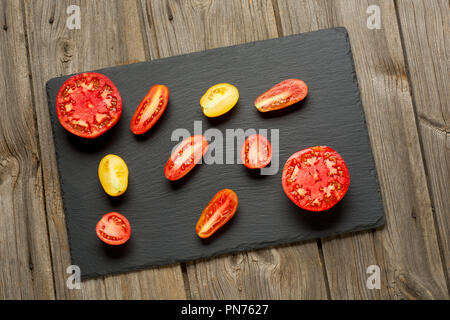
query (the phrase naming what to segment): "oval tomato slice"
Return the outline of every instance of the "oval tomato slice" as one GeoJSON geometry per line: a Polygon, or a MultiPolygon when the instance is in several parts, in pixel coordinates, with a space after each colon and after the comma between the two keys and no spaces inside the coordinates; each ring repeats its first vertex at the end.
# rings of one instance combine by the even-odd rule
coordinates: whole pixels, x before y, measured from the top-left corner
{"type": "Polygon", "coordinates": [[[98,137],[106,132],[116,124],[120,118],[122,113],[122,100],[118,90],[111,80],[102,74],[96,73],[83,73],[71,77],[64,82],[57,95],[56,100],[56,107],[58,119],[63,127],[71,133],[84,138],[94,138],[98,137]]]}
{"type": "Polygon", "coordinates": [[[344,197],[349,187],[350,181],[349,173],[346,164],[340,155],[332,149],[326,146],[318,146],[305,149],[297,152],[288,159],[284,167],[282,177],[282,182],[283,188],[287,196],[297,205],[305,210],[314,211],[323,211],[331,208],[344,197]]]}
{"type": "Polygon", "coordinates": [[[210,87],[200,100],[200,104],[203,112],[205,116],[210,117],[216,117],[220,116],[224,114],[233,108],[236,104],[239,98],[239,93],[238,89],[234,86],[230,84],[226,83],[221,83],[210,87]]]}
{"type": "Polygon", "coordinates": [[[124,160],[117,155],[109,154],[103,158],[100,162],[98,170],[99,179],[104,190],[108,195],[113,196],[118,196],[122,195],[126,191],[128,184],[128,168],[124,160]]]}
{"type": "Polygon", "coordinates": [[[140,103],[135,112],[131,120],[130,126],[133,133],[138,135],[147,132],[159,119],[164,112],[167,106],[169,97],[169,92],[168,88],[164,85],[157,84],[152,87],[144,98],[140,103]]]}
{"type": "Polygon", "coordinates": [[[238,203],[238,198],[236,194],[233,190],[229,189],[223,189],[216,194],[203,211],[196,225],[196,231],[197,235],[201,238],[208,238],[220,228],[233,217],[237,209],[238,203]]]}
{"type": "Polygon", "coordinates": [[[272,150],[271,145],[267,138],[262,135],[254,134],[246,139],[241,149],[241,159],[244,165],[250,169],[261,168],[266,167],[270,162],[272,158],[272,150]]]}
{"type": "Polygon", "coordinates": [[[100,221],[96,224],[96,233],[100,240],[110,245],[119,245],[123,244],[129,240],[131,233],[131,227],[129,222],[124,216],[119,213],[115,212],[110,212],[102,217],[100,221]]]}
{"type": "Polygon", "coordinates": [[[196,135],[187,138],[180,143],[170,157],[167,162],[165,166],[164,172],[167,179],[172,180],[177,180],[185,176],[188,172],[192,170],[196,164],[200,161],[202,157],[206,152],[208,148],[208,143],[206,139],[203,135],[196,135]]]}
{"type": "Polygon", "coordinates": [[[307,96],[308,92],[308,87],[304,81],[297,79],[289,79],[279,83],[261,95],[256,99],[254,103],[256,108],[261,112],[266,112],[281,109],[296,103],[302,100],[307,96]]]}

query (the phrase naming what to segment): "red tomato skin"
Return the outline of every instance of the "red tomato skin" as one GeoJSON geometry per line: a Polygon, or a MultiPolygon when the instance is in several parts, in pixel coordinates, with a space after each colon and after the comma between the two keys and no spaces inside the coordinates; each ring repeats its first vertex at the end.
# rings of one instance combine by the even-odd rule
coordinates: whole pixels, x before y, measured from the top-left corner
{"type": "Polygon", "coordinates": [[[250,136],[247,138],[242,146],[241,151],[241,158],[242,162],[247,168],[252,169],[258,169],[266,167],[271,161],[272,157],[272,149],[271,144],[265,136],[257,134],[253,134],[255,135],[250,136]],[[264,159],[259,159],[256,164],[255,161],[246,161],[247,157],[246,156],[246,148],[248,144],[250,149],[250,143],[255,143],[258,139],[262,144],[267,146],[268,150],[267,155],[268,153],[268,157],[264,159]]]}
{"type": "Polygon", "coordinates": [[[299,79],[287,79],[277,84],[273,87],[256,98],[254,102],[255,107],[261,112],[265,112],[277,110],[282,109],[291,105],[297,103],[301,101],[307,96],[308,92],[308,87],[305,82],[299,79]],[[285,93],[289,93],[288,97],[287,97],[273,101],[270,100],[270,98],[285,93]]]}
{"type": "MultiPolygon", "coordinates": [[[[347,192],[350,184],[350,178],[349,174],[348,169],[343,159],[336,151],[329,147],[325,146],[318,146],[304,149],[297,152],[290,156],[285,165],[283,169],[282,178],[282,184],[284,191],[290,200],[295,204],[301,208],[308,211],[316,212],[320,212],[325,211],[331,208],[341,201],[347,192]],[[288,170],[292,163],[291,161],[294,159],[296,160],[304,155],[316,150],[320,151],[322,154],[329,153],[337,159],[337,165],[342,169],[337,172],[338,173],[342,172],[342,176],[339,176],[338,181],[340,185],[339,198],[334,201],[327,203],[323,206],[312,207],[303,203],[296,198],[296,196],[292,194],[292,190],[290,190],[288,183],[288,170]]],[[[305,187],[309,187],[307,184],[305,187]]]]}
{"type": "Polygon", "coordinates": [[[88,72],[75,75],[66,80],[59,90],[57,95],[56,102],[56,108],[58,119],[60,123],[66,130],[75,135],[84,138],[89,139],[93,139],[98,137],[102,135],[111,129],[116,125],[120,118],[122,114],[122,99],[119,92],[117,88],[114,84],[109,78],[102,74],[93,72],[88,72]],[[111,122],[108,125],[92,134],[77,131],[69,125],[64,120],[64,116],[60,107],[59,107],[63,101],[64,91],[67,86],[84,77],[87,78],[99,78],[99,86],[102,87],[105,85],[109,86],[112,90],[116,99],[116,103],[114,115],[111,122]]]}
{"type": "Polygon", "coordinates": [[[121,214],[117,212],[111,212],[104,215],[97,224],[96,227],[96,233],[100,240],[107,244],[112,245],[121,245],[127,242],[129,239],[131,235],[131,226],[127,218],[126,218],[121,214]],[[101,232],[101,227],[111,216],[115,216],[121,219],[126,229],[126,234],[125,234],[123,239],[117,240],[108,239],[103,236],[101,232]]]}
{"type": "Polygon", "coordinates": [[[169,89],[164,85],[157,84],[153,86],[142,100],[136,110],[131,120],[130,125],[131,130],[134,134],[138,135],[143,134],[156,124],[156,122],[160,119],[166,108],[168,103],[169,97],[169,89]],[[144,111],[146,103],[150,103],[155,100],[159,100],[159,104],[157,108],[158,111],[152,113],[151,120],[138,120],[140,113],[144,111]],[[144,123],[140,122],[144,121],[144,123]]]}
{"type": "MultiPolygon", "coordinates": [[[[194,135],[183,140],[177,147],[171,155],[166,164],[164,170],[165,177],[169,180],[173,181],[181,179],[183,177],[194,168],[197,163],[201,160],[203,156],[206,152],[208,148],[208,142],[203,135],[194,135]],[[189,145],[194,145],[194,150],[198,150],[201,146],[201,151],[194,151],[193,155],[189,154],[189,164],[187,164],[185,160],[181,165],[175,165],[175,161],[183,155],[179,152],[183,150],[189,145]]],[[[189,148],[189,152],[193,149],[189,148]]]]}
{"type": "Polygon", "coordinates": [[[202,213],[196,225],[196,232],[199,237],[203,239],[208,238],[218,230],[231,219],[234,215],[237,209],[238,205],[238,198],[236,194],[233,190],[229,189],[223,189],[218,192],[212,199],[205,208],[202,213]],[[219,208],[224,208],[228,211],[215,216],[212,210],[220,204],[227,204],[224,206],[220,205],[219,208]],[[202,230],[203,226],[212,218],[219,218],[212,226],[213,227],[206,230],[202,230]]]}

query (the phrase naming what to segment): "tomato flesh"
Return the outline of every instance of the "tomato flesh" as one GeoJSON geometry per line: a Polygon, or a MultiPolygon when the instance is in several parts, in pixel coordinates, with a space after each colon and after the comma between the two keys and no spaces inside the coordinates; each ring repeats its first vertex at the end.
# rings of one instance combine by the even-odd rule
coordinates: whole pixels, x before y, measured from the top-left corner
{"type": "Polygon", "coordinates": [[[331,208],[344,197],[349,187],[350,181],[349,173],[346,165],[343,159],[337,152],[330,148],[325,146],[318,146],[305,149],[297,152],[288,159],[284,167],[282,177],[282,182],[283,188],[286,194],[295,204],[303,209],[310,211],[323,211],[331,208]]]}
{"type": "Polygon", "coordinates": [[[110,245],[119,245],[123,244],[129,240],[131,233],[131,227],[129,222],[122,214],[115,212],[110,212],[102,217],[100,221],[97,224],[96,229],[96,233],[100,240],[110,245]]]}
{"type": "Polygon", "coordinates": [[[196,231],[197,235],[201,238],[208,238],[224,225],[227,222],[233,217],[237,209],[238,203],[238,198],[236,194],[233,190],[229,189],[223,189],[216,194],[203,211],[196,225],[196,231]]]}
{"type": "Polygon", "coordinates": [[[206,139],[203,135],[196,135],[187,138],[180,143],[170,157],[167,162],[165,166],[164,172],[167,179],[174,181],[179,179],[185,176],[188,172],[192,170],[206,152],[208,148],[208,143],[206,139]]]}
{"type": "Polygon", "coordinates": [[[122,100],[118,90],[111,80],[102,74],[96,73],[83,73],[71,77],[64,82],[57,95],[56,100],[56,107],[58,119],[63,127],[73,134],[85,138],[95,138],[100,136],[109,130],[117,123],[121,116],[122,112],[122,100]]]}
{"type": "Polygon", "coordinates": [[[142,134],[148,131],[160,118],[164,112],[167,106],[169,97],[169,91],[167,86],[158,84],[152,87],[144,98],[140,103],[135,112],[131,120],[130,128],[133,133],[137,135],[142,134]]]}
{"type": "Polygon", "coordinates": [[[257,109],[261,112],[265,112],[282,109],[286,107],[296,103],[302,100],[307,96],[308,92],[308,87],[306,83],[301,80],[297,79],[289,79],[281,82],[270,89],[261,95],[255,100],[254,104],[257,109]]]}
{"type": "Polygon", "coordinates": [[[254,134],[246,139],[241,149],[241,159],[244,165],[250,169],[261,168],[266,167],[270,162],[272,158],[272,150],[271,145],[267,138],[263,136],[258,134],[254,134]]]}
{"type": "Polygon", "coordinates": [[[126,190],[128,186],[128,168],[124,160],[117,155],[109,154],[102,159],[99,164],[98,173],[99,179],[104,190],[108,195],[113,196],[119,196],[123,194],[126,190]]]}
{"type": "Polygon", "coordinates": [[[205,94],[201,97],[200,103],[203,112],[205,116],[210,117],[217,117],[222,115],[226,113],[232,109],[236,104],[239,98],[239,93],[238,89],[234,86],[230,84],[226,83],[221,83],[213,86],[209,88],[205,94]]]}

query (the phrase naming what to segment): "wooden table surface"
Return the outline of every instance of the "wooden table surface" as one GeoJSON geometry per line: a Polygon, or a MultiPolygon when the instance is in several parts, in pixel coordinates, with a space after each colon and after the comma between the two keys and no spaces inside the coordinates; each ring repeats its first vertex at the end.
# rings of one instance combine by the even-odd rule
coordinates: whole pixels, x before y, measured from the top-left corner
{"type": "Polygon", "coordinates": [[[448,0],[120,0],[1,0],[0,9],[0,299],[331,299],[449,299],[450,243],[450,187],[449,4],[448,0]],[[66,285],[66,268],[71,264],[44,82],[54,77],[93,69],[154,59],[344,25],[349,32],[369,133],[381,187],[387,222],[383,229],[292,245],[235,254],[212,259],[83,281],[80,290],[69,290],[66,285]],[[81,29],[70,30],[66,26],[68,6],[73,4],[81,7],[81,29]],[[379,265],[381,273],[381,289],[368,289],[366,285],[369,265],[379,265]],[[377,5],[381,10],[381,29],[368,29],[369,5],[377,5]]]}

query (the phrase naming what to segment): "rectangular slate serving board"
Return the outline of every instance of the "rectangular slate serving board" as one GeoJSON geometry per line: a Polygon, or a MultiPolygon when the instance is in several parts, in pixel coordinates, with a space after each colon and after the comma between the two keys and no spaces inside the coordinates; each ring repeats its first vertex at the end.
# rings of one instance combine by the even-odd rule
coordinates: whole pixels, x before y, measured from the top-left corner
{"type": "MultiPolygon", "coordinates": [[[[103,69],[96,71],[106,75],[115,83],[123,99],[123,114],[118,124],[102,137],[92,140],[78,138],[65,131],[56,118],[55,101],[59,88],[69,76],[51,79],[46,84],[71,253],[72,263],[81,267],[82,279],[191,260],[244,250],[249,250],[379,227],[385,223],[384,213],[347,32],[344,28],[336,28],[146,62],[103,69]],[[164,178],[163,169],[172,149],[179,141],[171,141],[172,132],[178,128],[185,128],[193,134],[194,121],[201,121],[203,131],[213,127],[225,133],[226,129],[270,129],[279,129],[279,169],[276,175],[261,176],[239,164],[199,165],[179,182],[170,182],[164,178]],[[315,214],[303,211],[292,203],[284,193],[281,184],[281,172],[287,158],[296,151],[315,145],[327,145],[339,152],[348,165],[351,181],[349,191],[343,200],[328,212],[315,214]],[[195,225],[203,209],[218,190],[232,188],[239,196],[239,208],[232,220],[209,239],[201,240],[195,233],[195,225]],[[300,78],[309,85],[309,95],[304,101],[279,112],[260,114],[253,105],[254,98],[277,83],[287,78],[300,78]],[[136,107],[153,84],[166,84],[170,91],[170,101],[164,114],[157,124],[143,137],[134,137],[128,126],[136,107]],[[98,163],[108,153],[120,155],[130,168],[129,187],[126,193],[118,198],[108,197],[102,189],[97,176],[98,163]],[[210,119],[203,116],[198,100],[210,86],[221,82],[233,83],[240,91],[240,100],[233,110],[220,118],[210,119]],[[96,223],[106,212],[118,211],[128,218],[132,227],[132,238],[123,246],[114,247],[103,244],[95,234],[96,223]]],[[[240,150],[240,146],[232,148],[233,142],[225,142],[224,157],[227,151],[240,150]]]]}

